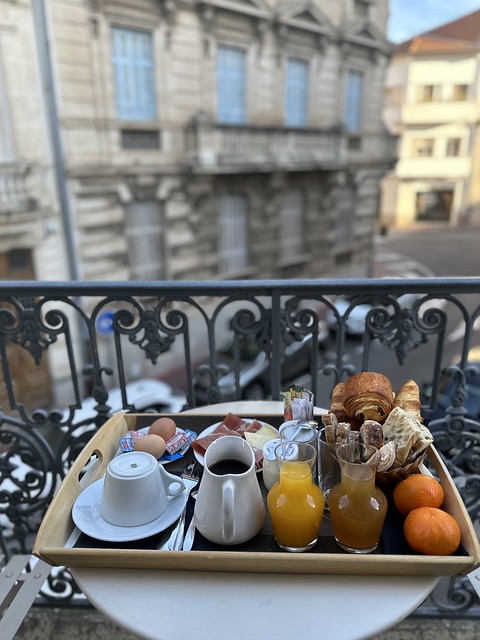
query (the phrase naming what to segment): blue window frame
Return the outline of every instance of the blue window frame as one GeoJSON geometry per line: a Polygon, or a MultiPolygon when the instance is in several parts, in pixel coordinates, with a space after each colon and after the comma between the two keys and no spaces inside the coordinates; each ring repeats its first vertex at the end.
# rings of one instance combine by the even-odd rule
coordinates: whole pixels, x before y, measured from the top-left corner
{"type": "Polygon", "coordinates": [[[361,128],[362,108],[363,96],[364,74],[358,71],[349,70],[347,74],[345,90],[344,117],[345,124],[349,132],[358,132],[361,128]]]}
{"type": "Polygon", "coordinates": [[[308,77],[308,62],[299,59],[289,58],[287,62],[286,70],[285,93],[285,125],[293,127],[305,127],[307,123],[308,77]]]}
{"type": "Polygon", "coordinates": [[[246,56],[243,50],[231,47],[219,46],[217,49],[217,65],[216,69],[217,91],[217,118],[220,123],[244,124],[246,120],[246,56]]]}
{"type": "Polygon", "coordinates": [[[154,76],[152,38],[151,34],[147,32],[116,27],[112,27],[111,31],[112,41],[112,62],[114,74],[114,80],[117,117],[122,120],[135,121],[150,121],[156,119],[155,83],[154,76]]]}

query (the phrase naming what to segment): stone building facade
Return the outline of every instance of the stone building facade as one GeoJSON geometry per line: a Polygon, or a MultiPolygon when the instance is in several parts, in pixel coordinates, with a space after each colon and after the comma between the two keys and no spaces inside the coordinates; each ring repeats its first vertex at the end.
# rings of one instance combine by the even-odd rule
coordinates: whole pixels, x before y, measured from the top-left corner
{"type": "Polygon", "coordinates": [[[453,226],[465,224],[479,224],[480,217],[480,9],[398,45],[391,60],[386,79],[385,120],[390,130],[399,137],[398,163],[384,181],[381,211],[382,223],[388,226],[406,227],[430,224],[445,224],[453,226]]]}
{"type": "Polygon", "coordinates": [[[395,162],[395,146],[382,121],[383,86],[391,49],[385,35],[388,12],[388,0],[299,0],[284,2],[259,0],[50,0],[37,3],[0,0],[0,213],[0,278],[14,278],[14,256],[28,261],[32,280],[191,280],[251,278],[313,278],[337,274],[357,277],[368,273],[373,227],[377,223],[380,180],[395,162]],[[44,5],[44,21],[37,12],[44,5]]]}

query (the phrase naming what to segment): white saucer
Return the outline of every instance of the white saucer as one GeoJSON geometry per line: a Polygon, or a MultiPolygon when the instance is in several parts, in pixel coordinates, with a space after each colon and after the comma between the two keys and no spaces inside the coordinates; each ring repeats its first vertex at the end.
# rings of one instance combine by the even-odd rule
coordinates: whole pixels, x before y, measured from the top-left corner
{"type": "Polygon", "coordinates": [[[168,527],[180,517],[185,505],[186,491],[174,497],[169,497],[169,503],[166,510],[161,516],[146,524],[137,526],[125,527],[114,525],[106,521],[100,514],[100,501],[103,488],[104,477],[87,487],[77,498],[72,509],[72,517],[75,524],[82,532],[96,539],[109,542],[124,542],[142,539],[157,534],[168,527]]]}

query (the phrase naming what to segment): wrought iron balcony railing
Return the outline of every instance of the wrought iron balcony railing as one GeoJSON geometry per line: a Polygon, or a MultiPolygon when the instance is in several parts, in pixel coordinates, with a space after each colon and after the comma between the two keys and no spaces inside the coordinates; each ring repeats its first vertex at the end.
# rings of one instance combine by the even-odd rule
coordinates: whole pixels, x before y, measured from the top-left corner
{"type": "MultiPolygon", "coordinates": [[[[328,406],[331,391],[337,382],[360,370],[380,371],[390,378],[394,389],[413,377],[422,389],[423,413],[435,437],[436,444],[460,490],[475,525],[479,527],[480,485],[480,392],[475,382],[480,310],[480,279],[386,279],[374,280],[99,283],[0,282],[0,522],[0,551],[7,555],[28,552],[41,519],[57,487],[79,450],[114,409],[158,409],[158,400],[140,408],[129,395],[130,381],[141,376],[167,381],[182,388],[181,402],[187,407],[245,397],[280,397],[280,390],[295,379],[314,391],[317,406],[328,406]],[[109,388],[121,388],[114,407],[109,388]],[[85,408],[84,396],[94,396],[90,408],[85,408]]],[[[431,615],[479,615],[478,601],[466,578],[454,578],[441,584],[422,611],[431,615]]],[[[44,599],[74,602],[78,593],[68,570],[52,570],[49,588],[42,591],[44,599]]]]}

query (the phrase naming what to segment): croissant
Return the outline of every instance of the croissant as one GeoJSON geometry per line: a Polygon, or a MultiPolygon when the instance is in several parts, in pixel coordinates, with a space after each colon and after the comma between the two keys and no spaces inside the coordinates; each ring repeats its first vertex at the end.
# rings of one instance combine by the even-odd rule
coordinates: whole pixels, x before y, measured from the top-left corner
{"type": "Polygon", "coordinates": [[[370,372],[363,372],[350,377],[345,384],[343,396],[343,406],[348,416],[364,422],[366,420],[375,420],[380,423],[383,423],[392,409],[394,401],[394,396],[390,381],[386,377],[381,374],[370,372]]]}
{"type": "Polygon", "coordinates": [[[346,422],[350,423],[352,429],[357,430],[361,427],[361,423],[353,417],[349,417],[345,411],[343,403],[343,398],[345,383],[339,382],[334,388],[332,392],[330,411],[332,413],[337,417],[338,422],[346,422]]]}
{"type": "Polygon", "coordinates": [[[407,413],[413,416],[421,422],[423,422],[420,411],[421,407],[419,388],[414,380],[410,379],[399,389],[395,397],[394,403],[394,407],[400,407],[407,413]]]}

